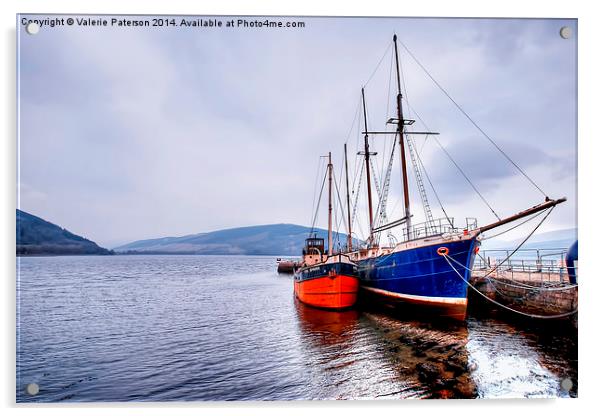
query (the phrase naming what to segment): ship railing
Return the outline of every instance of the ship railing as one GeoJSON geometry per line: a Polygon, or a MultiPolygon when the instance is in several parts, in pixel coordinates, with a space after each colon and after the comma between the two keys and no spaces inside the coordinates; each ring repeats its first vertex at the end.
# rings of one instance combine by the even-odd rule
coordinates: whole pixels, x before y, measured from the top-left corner
{"type": "Polygon", "coordinates": [[[459,227],[454,224],[454,218],[437,218],[430,221],[414,224],[408,229],[403,227],[402,234],[402,241],[408,241],[420,239],[433,236],[437,236],[449,233],[467,232],[478,228],[477,221],[475,218],[466,218],[466,223],[464,227],[459,227]]]}
{"type": "MultiPolygon", "coordinates": [[[[563,286],[570,285],[569,274],[569,269],[566,264],[567,249],[521,249],[512,254],[513,250],[481,250],[476,257],[472,269],[474,277],[487,275],[493,278],[501,278],[519,283],[536,284],[540,286],[563,286]]],[[[577,275],[577,267],[574,267],[575,275],[577,275]]]]}

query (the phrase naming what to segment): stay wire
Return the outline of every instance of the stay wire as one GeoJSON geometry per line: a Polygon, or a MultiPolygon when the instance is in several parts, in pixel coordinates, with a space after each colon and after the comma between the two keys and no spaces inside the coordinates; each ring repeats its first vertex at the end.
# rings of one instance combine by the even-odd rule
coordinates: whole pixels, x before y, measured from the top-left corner
{"type": "Polygon", "coordinates": [[[546,211],[546,215],[544,217],[537,225],[517,247],[508,255],[506,257],[503,261],[498,264],[491,270],[487,274],[482,277],[485,279],[499,268],[503,264],[510,259],[510,257],[514,255],[526,242],[535,232],[543,223],[551,213],[554,210],[555,206],[553,206],[546,211]]]}
{"type": "MultiPolygon", "coordinates": [[[[316,175],[314,183],[314,190],[312,204],[312,210],[315,205],[316,201],[316,196],[318,191],[319,175],[322,170],[323,158],[319,157],[318,160],[318,166],[316,171],[316,175]]],[[[311,219],[313,223],[313,215],[311,219]]]]}
{"type": "Polygon", "coordinates": [[[426,74],[458,109],[483,135],[528,181],[546,198],[547,194],[523,171],[498,145],[468,114],[451,96],[431,74],[414,55],[402,41],[400,41],[401,44],[408,53],[426,74]]]}
{"type": "MultiPolygon", "coordinates": [[[[476,187],[476,186],[470,179],[464,171],[449,153],[443,146],[437,138],[433,136],[433,138],[439,147],[446,155],[455,166],[464,178],[484,203],[499,221],[501,219],[500,217],[488,202],[482,194],[476,187]]],[[[412,110],[414,114],[424,126],[427,130],[431,130],[429,128],[420,116],[410,105],[406,100],[408,107],[412,110]]]]}
{"type": "Polygon", "coordinates": [[[434,194],[440,207],[444,214],[446,219],[452,228],[453,228],[453,223],[447,213],[434,186],[426,169],[418,152],[416,152],[416,154],[420,167],[421,167],[424,174],[425,175],[434,194]]]}
{"type": "MultiPolygon", "coordinates": [[[[336,178],[336,176],[333,172],[333,176],[335,176],[334,180],[336,193],[337,193],[337,197],[341,214],[340,220],[338,224],[337,225],[337,231],[338,231],[340,224],[340,222],[343,222],[345,215],[341,198],[338,184],[336,178]]],[[[344,228],[347,232],[348,235],[349,233],[348,226],[346,223],[344,228]]]]}
{"type": "Polygon", "coordinates": [[[320,203],[326,180],[327,175],[327,171],[324,176],[324,177],[319,195],[312,223],[312,228],[311,226],[310,234],[313,233],[315,228],[319,210],[320,203]]]}
{"type": "Polygon", "coordinates": [[[368,85],[377,71],[388,52],[391,48],[392,46],[392,42],[390,42],[387,47],[381,58],[368,79],[364,85],[364,87],[368,85]]]}
{"type": "Polygon", "coordinates": [[[513,230],[534,219],[543,214],[546,211],[540,211],[540,212],[527,218],[527,219],[512,227],[499,233],[482,239],[483,241],[491,239],[497,237],[513,230]]]}

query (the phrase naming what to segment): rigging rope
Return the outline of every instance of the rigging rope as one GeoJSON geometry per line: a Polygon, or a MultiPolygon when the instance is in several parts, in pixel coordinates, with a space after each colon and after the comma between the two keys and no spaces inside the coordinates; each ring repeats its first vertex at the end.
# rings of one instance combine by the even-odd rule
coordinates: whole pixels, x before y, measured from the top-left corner
{"type": "Polygon", "coordinates": [[[512,227],[497,234],[484,238],[481,239],[483,240],[489,240],[489,239],[497,237],[515,229],[541,215],[546,211],[541,211],[539,212],[516,225],[512,227]]]}
{"type": "MultiPolygon", "coordinates": [[[[494,215],[498,220],[501,220],[500,216],[496,212],[470,179],[467,175],[449,153],[443,146],[437,138],[433,136],[433,138],[439,147],[445,154],[455,166],[464,178],[484,203],[494,215]]],[[[431,131],[424,121],[416,111],[412,108],[407,100],[406,101],[409,109],[411,109],[415,115],[428,131],[431,131]]],[[[427,138],[430,137],[432,136],[427,136],[427,138]]],[[[426,138],[425,142],[426,144],[426,138]]]]}
{"type": "MultiPolygon", "coordinates": [[[[339,187],[336,178],[336,176],[333,171],[333,180],[335,184],[335,188],[339,205],[339,209],[341,210],[341,217],[339,221],[343,221],[345,216],[344,214],[343,204],[340,196],[339,187]]],[[[349,233],[348,224],[345,224],[345,229],[347,233],[348,235],[349,233]]],[[[339,223],[337,226],[337,231],[338,233],[338,228],[340,224],[340,222],[339,223]]]]}
{"type": "Polygon", "coordinates": [[[500,216],[497,213],[492,207],[470,179],[442,145],[437,138],[434,138],[435,141],[452,162],[464,177],[481,199],[494,215],[498,220],[501,220],[500,216]]]}
{"type": "MultiPolygon", "coordinates": [[[[430,135],[427,135],[420,150],[416,150],[416,156],[418,160],[420,166],[425,175],[441,209],[446,219],[453,229],[453,222],[448,215],[434,186],[421,159],[420,154],[430,135]]],[[[420,117],[412,108],[409,103],[409,96],[407,90],[403,68],[403,59],[400,63],[400,68],[402,83],[409,114],[414,112],[424,126],[427,131],[429,131],[429,129],[420,117]]]]}
{"type": "Polygon", "coordinates": [[[551,213],[556,206],[552,206],[552,207],[548,209],[546,214],[544,217],[534,229],[527,236],[503,261],[498,264],[482,278],[486,278],[494,272],[503,264],[523,246],[526,242],[535,232],[543,223],[551,213]]]}
{"type": "Polygon", "coordinates": [[[388,122],[388,116],[390,107],[391,95],[391,83],[393,71],[393,67],[394,57],[393,50],[391,53],[390,67],[388,84],[387,91],[387,106],[385,116],[385,124],[387,120],[388,122]]]}
{"type": "MultiPolygon", "coordinates": [[[[318,160],[318,168],[316,172],[316,175],[314,183],[314,191],[312,205],[312,210],[315,205],[316,201],[316,197],[318,189],[318,185],[319,175],[322,170],[323,158],[319,157],[318,160]]],[[[314,218],[313,215],[311,219],[313,223],[314,218]]]]}
{"type": "Polygon", "coordinates": [[[324,177],[321,188],[316,206],[316,211],[315,209],[314,217],[312,222],[312,226],[310,232],[310,234],[314,232],[315,227],[318,216],[319,208],[320,203],[325,184],[328,172],[326,172],[324,176],[324,177]]]}
{"type": "Polygon", "coordinates": [[[420,157],[419,152],[415,152],[420,165],[424,173],[437,200],[440,207],[444,214],[446,219],[452,228],[453,228],[453,222],[450,218],[445,210],[437,192],[432,182],[420,157]]]}
{"type": "Polygon", "coordinates": [[[378,63],[374,69],[372,73],[364,85],[364,87],[367,86],[372,79],[375,74],[380,66],[384,58],[391,47],[392,47],[393,43],[391,42],[390,42],[381,58],[380,59],[378,63]]]}
{"type": "Polygon", "coordinates": [[[401,44],[408,53],[426,74],[435,84],[448,98],[458,109],[484,136],[528,181],[545,196],[547,197],[546,193],[511,159],[499,146],[466,112],[437,81],[401,40],[401,44]]]}
{"type": "MultiPolygon", "coordinates": [[[[361,173],[364,167],[365,163],[363,160],[360,166],[359,180],[357,186],[357,191],[355,191],[355,200],[353,205],[352,218],[352,227],[356,226],[355,225],[355,221],[357,212],[357,208],[359,199],[361,184],[362,184],[363,176],[361,173]]],[[[358,220],[357,225],[362,235],[365,235],[362,228],[361,229],[361,225],[358,220]]]]}

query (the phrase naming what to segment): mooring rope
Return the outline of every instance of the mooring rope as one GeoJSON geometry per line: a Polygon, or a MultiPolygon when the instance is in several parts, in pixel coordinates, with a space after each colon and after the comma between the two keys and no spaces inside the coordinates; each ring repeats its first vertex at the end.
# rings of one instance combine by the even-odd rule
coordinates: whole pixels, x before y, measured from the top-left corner
{"type": "MultiPolygon", "coordinates": [[[[498,289],[496,285],[492,282],[492,278],[486,277],[485,278],[492,286],[495,292],[501,295],[502,296],[514,299],[524,299],[527,295],[527,294],[520,296],[512,296],[502,292],[498,289]]],[[[450,258],[451,260],[465,269],[471,272],[472,275],[472,270],[471,270],[467,268],[459,262],[451,257],[450,258]]]]}
{"type": "MultiPolygon", "coordinates": [[[[503,296],[512,297],[499,291],[495,285],[489,277],[492,273],[498,270],[500,266],[510,259],[510,257],[518,251],[543,223],[551,213],[554,208],[555,207],[551,207],[543,218],[539,223],[515,249],[511,253],[506,256],[506,258],[483,276],[482,277],[490,282],[496,292],[503,296]]],[[[465,268],[465,266],[461,264],[460,265],[465,268]]],[[[466,270],[470,270],[467,267],[466,270]]]]}
{"type": "MultiPolygon", "coordinates": [[[[495,287],[494,283],[490,280],[494,280],[508,286],[510,286],[528,289],[532,289],[544,291],[553,291],[573,289],[579,285],[572,285],[560,287],[552,287],[534,286],[523,284],[514,284],[502,281],[498,279],[490,277],[483,277],[492,283],[495,287]]],[[[473,270],[468,268],[456,260],[451,256],[450,259],[464,269],[473,273],[473,270]]]]}
{"type": "Polygon", "coordinates": [[[566,313],[551,315],[542,315],[532,314],[513,309],[495,300],[488,297],[477,289],[460,274],[449,260],[447,255],[443,255],[447,262],[457,275],[463,281],[472,289],[487,300],[505,309],[518,314],[533,318],[544,319],[556,319],[570,316],[577,313],[577,309],[566,313]]]}

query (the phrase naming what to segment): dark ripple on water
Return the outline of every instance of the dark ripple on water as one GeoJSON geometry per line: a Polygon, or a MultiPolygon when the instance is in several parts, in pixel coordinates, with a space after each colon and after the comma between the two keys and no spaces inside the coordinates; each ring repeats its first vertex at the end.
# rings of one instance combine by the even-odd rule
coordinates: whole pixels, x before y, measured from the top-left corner
{"type": "Polygon", "coordinates": [[[264,400],[380,398],[493,397],[553,397],[570,395],[558,387],[564,376],[576,380],[576,341],[565,335],[542,335],[542,331],[505,323],[491,318],[470,318],[465,325],[435,325],[408,321],[386,312],[368,310],[337,313],[312,309],[293,300],[291,277],[276,275],[274,257],[216,256],[111,256],[103,257],[45,257],[19,259],[17,351],[17,398],[18,402],[91,401],[264,400]],[[34,382],[40,385],[40,393],[33,398],[25,393],[25,385],[34,382]]]}

